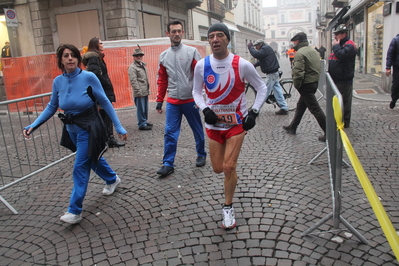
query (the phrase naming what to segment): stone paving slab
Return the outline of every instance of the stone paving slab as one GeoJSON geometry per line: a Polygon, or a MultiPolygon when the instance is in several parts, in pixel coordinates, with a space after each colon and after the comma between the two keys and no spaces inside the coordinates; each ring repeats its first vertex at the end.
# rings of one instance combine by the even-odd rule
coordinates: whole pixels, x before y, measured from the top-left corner
{"type": "MultiPolygon", "coordinates": [[[[121,109],[117,111],[130,136],[126,147],[110,150],[104,155],[123,181],[112,196],[101,196],[103,184],[98,176],[92,175],[84,205],[83,220],[79,225],[67,225],[58,219],[66,211],[72,185],[71,174],[73,159],[68,160],[0,193],[20,214],[14,215],[0,203],[0,265],[238,265],[399,265],[392,252],[352,168],[344,167],[342,175],[342,216],[369,241],[369,245],[363,244],[341,224],[337,231],[330,220],[308,236],[301,236],[304,231],[332,212],[332,204],[327,154],[323,155],[312,164],[308,164],[326,145],[316,139],[322,133],[314,118],[307,111],[295,136],[286,134],[281,126],[289,124],[294,114],[292,110],[287,116],[274,116],[276,109],[270,105],[264,105],[256,127],[247,134],[238,163],[239,180],[234,200],[238,226],[229,232],[220,228],[221,208],[223,201],[223,176],[213,174],[208,157],[206,166],[199,168],[194,166],[196,157],[193,137],[186,121],[183,121],[176,160],[176,169],[173,174],[160,180],[156,173],[162,163],[164,114],[156,114],[155,104],[151,103],[150,119],[154,124],[153,131],[138,131],[134,108],[121,109]]],[[[385,101],[370,101],[354,98],[352,128],[345,129],[358,156],[395,228],[399,229],[398,133],[398,109],[391,110],[385,101]]],[[[321,105],[325,109],[325,100],[320,100],[321,105]]]]}

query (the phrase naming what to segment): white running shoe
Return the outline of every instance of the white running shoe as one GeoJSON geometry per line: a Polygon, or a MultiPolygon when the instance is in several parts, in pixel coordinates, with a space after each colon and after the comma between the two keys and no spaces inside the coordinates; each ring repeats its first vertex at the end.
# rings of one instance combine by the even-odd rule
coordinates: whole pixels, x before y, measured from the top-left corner
{"type": "Polygon", "coordinates": [[[236,225],[235,215],[234,211],[234,207],[223,207],[222,212],[223,217],[222,224],[222,228],[226,230],[228,230],[233,229],[236,225]]]}
{"type": "Polygon", "coordinates": [[[61,215],[60,220],[67,223],[71,224],[75,224],[79,223],[82,219],[82,215],[81,213],[77,215],[67,212],[62,216],[61,215]]]}
{"type": "Polygon", "coordinates": [[[102,192],[103,195],[112,195],[117,187],[121,182],[121,179],[117,176],[116,175],[116,180],[113,184],[105,185],[105,186],[102,192]]]}

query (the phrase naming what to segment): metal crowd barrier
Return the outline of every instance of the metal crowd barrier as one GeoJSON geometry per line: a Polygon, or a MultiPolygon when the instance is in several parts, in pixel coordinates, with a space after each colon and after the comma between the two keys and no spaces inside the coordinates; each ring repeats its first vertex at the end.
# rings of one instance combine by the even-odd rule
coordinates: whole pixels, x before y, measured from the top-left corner
{"type": "Polygon", "coordinates": [[[74,155],[71,151],[59,145],[62,131],[62,122],[55,116],[50,119],[32,134],[29,140],[25,139],[22,133],[23,127],[31,124],[45,108],[51,98],[51,92],[39,95],[12,100],[0,102],[0,130],[1,138],[0,150],[2,155],[0,159],[0,201],[10,209],[15,214],[19,213],[1,196],[1,192],[9,187],[17,185],[24,180],[37,174],[74,155]]]}
{"type": "Polygon", "coordinates": [[[337,123],[334,116],[333,103],[333,98],[335,95],[338,99],[341,111],[343,114],[343,103],[342,96],[339,91],[328,72],[324,71],[321,71],[321,80],[323,81],[322,85],[325,86],[326,108],[326,138],[327,136],[326,146],[309,164],[327,150],[330,175],[333,211],[302,233],[305,236],[309,234],[326,222],[332,218],[333,220],[333,225],[334,229],[340,229],[340,222],[344,225],[365,244],[369,243],[364,237],[341,216],[341,205],[342,169],[342,164],[344,163],[348,165],[343,159],[343,144],[340,135],[337,130],[337,123]]]}

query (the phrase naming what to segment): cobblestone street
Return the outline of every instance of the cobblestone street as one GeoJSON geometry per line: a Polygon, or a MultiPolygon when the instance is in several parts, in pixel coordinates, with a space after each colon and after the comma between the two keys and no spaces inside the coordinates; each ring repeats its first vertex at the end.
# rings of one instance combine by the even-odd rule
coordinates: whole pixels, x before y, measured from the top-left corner
{"type": "MultiPolygon", "coordinates": [[[[247,134],[238,163],[238,184],[234,200],[237,223],[236,229],[226,231],[220,228],[223,197],[223,175],[213,174],[208,157],[205,167],[195,167],[195,143],[187,121],[183,120],[174,173],[160,180],[155,172],[162,166],[164,114],[157,114],[154,103],[150,103],[150,120],[155,125],[151,131],[140,131],[137,126],[135,108],[119,109],[118,114],[129,135],[126,147],[110,149],[104,156],[123,181],[114,194],[108,197],[100,194],[104,185],[101,179],[93,174],[84,204],[83,220],[77,225],[67,225],[58,219],[67,209],[72,183],[71,174],[73,159],[68,160],[2,192],[2,196],[20,213],[14,215],[0,203],[0,265],[7,265],[202,265],[229,266],[276,265],[280,266],[321,265],[399,265],[366,197],[352,167],[342,167],[342,216],[369,241],[369,245],[364,244],[341,224],[341,230],[334,230],[331,219],[310,235],[302,236],[304,231],[333,211],[327,154],[323,154],[312,164],[308,164],[326,145],[317,139],[322,133],[313,116],[307,111],[297,131],[297,135],[287,135],[281,127],[291,121],[295,111],[290,111],[288,116],[277,116],[273,113],[279,109],[265,103],[255,128],[247,134]]],[[[373,95],[354,97],[351,127],[345,130],[395,229],[399,232],[399,193],[398,166],[399,108],[389,109],[389,95],[379,93],[373,101],[373,95]]],[[[363,89],[366,85],[357,79],[355,88],[363,89]]],[[[320,99],[320,105],[325,109],[325,99],[320,99]]],[[[284,76],[289,77],[289,70],[285,69],[284,76]]],[[[344,160],[349,161],[344,151],[344,160]]]]}

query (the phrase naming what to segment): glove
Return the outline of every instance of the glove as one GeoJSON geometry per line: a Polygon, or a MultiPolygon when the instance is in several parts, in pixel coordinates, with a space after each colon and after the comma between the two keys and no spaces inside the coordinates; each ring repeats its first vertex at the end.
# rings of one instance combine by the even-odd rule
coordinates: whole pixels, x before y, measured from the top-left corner
{"type": "Polygon", "coordinates": [[[250,41],[247,45],[248,49],[252,48],[253,47],[253,43],[251,42],[250,41]]]}
{"type": "Polygon", "coordinates": [[[243,127],[244,130],[247,131],[253,128],[256,124],[256,118],[258,115],[251,110],[251,111],[249,111],[247,116],[244,118],[243,127]]]}
{"type": "Polygon", "coordinates": [[[162,110],[162,108],[163,102],[157,102],[156,109],[157,110],[162,110]]]}
{"type": "Polygon", "coordinates": [[[208,107],[203,110],[203,113],[205,117],[205,121],[207,124],[211,124],[212,125],[216,123],[217,123],[218,119],[218,116],[208,107]]]}

